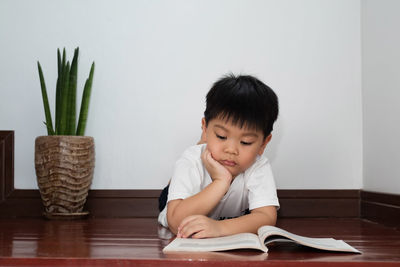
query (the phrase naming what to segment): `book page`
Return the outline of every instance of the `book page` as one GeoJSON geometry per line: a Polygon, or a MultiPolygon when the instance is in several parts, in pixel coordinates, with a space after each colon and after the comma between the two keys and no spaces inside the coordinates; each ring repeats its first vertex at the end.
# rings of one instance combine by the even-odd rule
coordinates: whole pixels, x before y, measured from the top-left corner
{"type": "Polygon", "coordinates": [[[267,252],[266,248],[263,248],[257,235],[249,233],[242,233],[238,234],[229,236],[214,238],[197,239],[187,238],[176,238],[168,245],[163,249],[164,252],[175,251],[195,251],[199,252],[210,251],[220,251],[236,249],[244,248],[247,249],[258,249],[267,252]]]}
{"type": "Polygon", "coordinates": [[[303,245],[319,249],[334,251],[352,252],[362,253],[341,240],[337,240],[332,238],[312,238],[301,236],[291,233],[279,228],[271,226],[262,226],[258,231],[259,236],[260,240],[264,240],[265,245],[266,244],[277,241],[281,241],[282,237],[288,240],[292,240],[297,243],[303,245]]]}

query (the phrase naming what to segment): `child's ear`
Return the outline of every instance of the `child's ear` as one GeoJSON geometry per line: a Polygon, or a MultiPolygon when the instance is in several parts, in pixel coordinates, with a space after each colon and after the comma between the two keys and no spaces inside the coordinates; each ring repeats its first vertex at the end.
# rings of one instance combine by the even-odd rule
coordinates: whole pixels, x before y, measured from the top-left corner
{"type": "Polygon", "coordinates": [[[272,134],[271,134],[265,138],[262,144],[258,153],[258,155],[262,156],[261,155],[265,152],[264,151],[267,145],[270,141],[272,137],[272,134]]]}
{"type": "Polygon", "coordinates": [[[206,125],[205,118],[202,118],[202,127],[201,125],[202,131],[201,138],[199,142],[198,143],[198,144],[202,144],[207,142],[206,137],[206,125]]]}
{"type": "Polygon", "coordinates": [[[204,133],[206,129],[206,122],[204,116],[202,119],[202,129],[204,133]]]}

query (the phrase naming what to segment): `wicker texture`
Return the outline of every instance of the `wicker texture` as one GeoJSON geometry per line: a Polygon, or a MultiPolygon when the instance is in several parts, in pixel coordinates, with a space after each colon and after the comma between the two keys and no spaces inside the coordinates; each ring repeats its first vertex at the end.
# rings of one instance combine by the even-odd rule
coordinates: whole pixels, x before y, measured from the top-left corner
{"type": "Polygon", "coordinates": [[[94,141],[92,137],[82,136],[41,136],[36,138],[35,145],[35,166],[38,185],[39,189],[46,213],[78,213],[82,211],[93,178],[94,164],[95,158],[94,141]]]}

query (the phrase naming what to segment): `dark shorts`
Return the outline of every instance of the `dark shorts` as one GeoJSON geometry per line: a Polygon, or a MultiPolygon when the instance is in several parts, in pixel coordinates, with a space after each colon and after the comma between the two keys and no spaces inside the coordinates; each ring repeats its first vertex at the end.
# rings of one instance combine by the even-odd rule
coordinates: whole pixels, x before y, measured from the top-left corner
{"type": "Polygon", "coordinates": [[[165,207],[167,203],[168,193],[169,189],[169,185],[165,187],[162,191],[159,197],[159,211],[161,212],[165,207]]]}

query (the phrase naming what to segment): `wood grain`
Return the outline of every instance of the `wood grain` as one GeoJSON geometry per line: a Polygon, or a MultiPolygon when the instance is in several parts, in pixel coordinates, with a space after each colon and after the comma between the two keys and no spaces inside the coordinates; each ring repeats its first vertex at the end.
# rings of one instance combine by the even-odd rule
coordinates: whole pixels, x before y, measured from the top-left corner
{"type": "Polygon", "coordinates": [[[157,223],[156,219],[147,218],[119,219],[92,218],[78,221],[53,221],[31,218],[23,219],[0,219],[0,266],[7,266],[23,265],[28,266],[99,266],[103,265],[132,266],[284,266],[400,266],[400,232],[390,228],[358,218],[313,218],[279,219],[278,226],[298,234],[313,237],[331,237],[343,240],[363,252],[362,254],[339,253],[322,251],[291,244],[276,244],[269,247],[269,252],[265,254],[258,251],[248,250],[240,250],[212,253],[179,253],[165,254],[161,251],[171,240],[157,223]]]}
{"type": "Polygon", "coordinates": [[[366,219],[386,225],[392,227],[394,227],[400,230],[400,195],[373,192],[361,191],[361,216],[366,219]]]}
{"type": "Polygon", "coordinates": [[[14,131],[0,131],[0,203],[6,200],[7,197],[11,194],[14,189],[14,131]]]}

